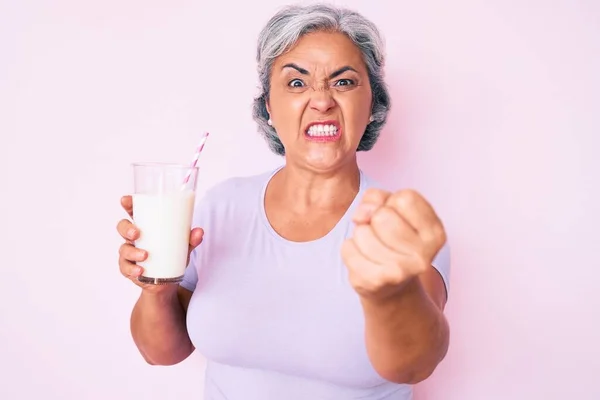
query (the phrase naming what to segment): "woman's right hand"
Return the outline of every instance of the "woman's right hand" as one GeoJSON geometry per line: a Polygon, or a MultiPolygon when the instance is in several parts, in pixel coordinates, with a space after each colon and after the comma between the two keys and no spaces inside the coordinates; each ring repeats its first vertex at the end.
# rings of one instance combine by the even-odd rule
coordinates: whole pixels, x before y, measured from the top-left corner
{"type": "MultiPolygon", "coordinates": [[[[136,248],[134,242],[139,236],[139,231],[130,219],[123,219],[117,223],[117,230],[119,234],[125,241],[120,247],[119,252],[119,266],[121,274],[143,289],[154,292],[159,292],[173,290],[173,286],[178,286],[171,284],[160,285],[146,284],[141,282],[137,279],[143,273],[143,268],[135,263],[144,261],[147,257],[147,250],[136,248]]],[[[200,228],[195,228],[191,230],[188,252],[188,264],[191,251],[202,242],[204,231],[200,228]]],[[[131,196],[125,196],[121,198],[121,204],[131,219],[133,218],[133,205],[131,196]]]]}

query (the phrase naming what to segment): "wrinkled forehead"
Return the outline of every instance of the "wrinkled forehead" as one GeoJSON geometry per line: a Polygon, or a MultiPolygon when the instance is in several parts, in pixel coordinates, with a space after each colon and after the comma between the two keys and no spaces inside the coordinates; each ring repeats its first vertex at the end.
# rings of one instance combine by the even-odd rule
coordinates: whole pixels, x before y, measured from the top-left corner
{"type": "Polygon", "coordinates": [[[366,70],[363,60],[361,50],[345,34],[334,32],[314,32],[303,36],[286,52],[277,58],[273,65],[273,73],[279,73],[286,72],[284,66],[291,64],[299,66],[310,74],[328,74],[346,66],[349,66],[359,72],[366,70]]]}

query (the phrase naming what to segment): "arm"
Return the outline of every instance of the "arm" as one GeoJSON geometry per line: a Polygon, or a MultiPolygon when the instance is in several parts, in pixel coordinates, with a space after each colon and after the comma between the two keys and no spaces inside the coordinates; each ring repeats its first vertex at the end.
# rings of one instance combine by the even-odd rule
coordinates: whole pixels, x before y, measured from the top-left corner
{"type": "Polygon", "coordinates": [[[366,344],[368,353],[374,367],[381,376],[392,382],[414,384],[422,381],[431,375],[439,363],[446,355],[449,344],[449,327],[443,312],[446,299],[446,289],[438,272],[432,266],[420,276],[409,281],[400,292],[390,297],[380,300],[361,298],[366,324],[366,344]]]}
{"type": "Polygon", "coordinates": [[[449,326],[443,314],[446,298],[446,282],[441,275],[447,276],[449,269],[449,261],[444,227],[431,206],[415,191],[408,190],[392,193],[376,190],[368,190],[353,218],[356,224],[352,237],[345,242],[342,248],[342,255],[349,270],[350,281],[359,295],[365,319],[365,339],[368,354],[374,368],[383,377],[392,382],[414,384],[429,377],[447,352],[449,339],[449,326]]]}
{"type": "MultiPolygon", "coordinates": [[[[131,313],[130,328],[134,342],[141,354],[148,363],[154,365],[172,365],[183,361],[195,350],[187,332],[186,319],[187,309],[190,302],[197,279],[195,249],[203,240],[203,229],[195,228],[191,230],[188,252],[188,264],[183,281],[180,285],[153,285],[143,284],[137,279],[143,272],[137,263],[146,260],[147,252],[134,246],[134,242],[139,236],[139,231],[129,219],[122,219],[117,226],[117,230],[125,241],[119,249],[119,265],[121,273],[143,290],[131,313]]],[[[123,196],[120,203],[130,217],[133,218],[133,205],[131,196],[123,196]]]]}
{"type": "Polygon", "coordinates": [[[192,292],[178,285],[173,285],[172,289],[154,292],[143,290],[131,313],[131,331],[133,339],[144,359],[151,365],[171,365],[179,363],[188,357],[195,350],[188,335],[186,325],[186,315],[192,292]]]}

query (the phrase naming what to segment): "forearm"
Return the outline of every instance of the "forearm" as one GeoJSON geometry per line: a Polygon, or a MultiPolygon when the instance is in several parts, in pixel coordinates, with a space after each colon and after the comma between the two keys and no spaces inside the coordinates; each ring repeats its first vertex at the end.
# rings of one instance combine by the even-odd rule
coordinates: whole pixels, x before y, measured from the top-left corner
{"type": "Polygon", "coordinates": [[[177,290],[159,293],[150,293],[142,292],[132,312],[131,319],[131,331],[133,339],[140,352],[148,363],[155,365],[172,365],[181,362],[191,354],[194,349],[187,332],[184,310],[178,298],[177,290]]]}
{"type": "Polygon", "coordinates": [[[431,374],[447,352],[449,339],[449,326],[442,311],[428,298],[418,278],[410,282],[396,295],[385,300],[361,299],[365,316],[366,327],[366,342],[368,353],[374,367],[380,375],[389,380],[400,383],[417,383],[425,379],[431,374]]]}

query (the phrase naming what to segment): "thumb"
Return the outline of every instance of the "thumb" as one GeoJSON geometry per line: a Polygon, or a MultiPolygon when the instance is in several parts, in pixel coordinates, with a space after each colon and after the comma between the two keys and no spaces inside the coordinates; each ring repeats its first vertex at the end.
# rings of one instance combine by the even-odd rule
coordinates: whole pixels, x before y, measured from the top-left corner
{"type": "Polygon", "coordinates": [[[196,247],[202,242],[204,234],[204,232],[202,228],[193,228],[190,234],[190,251],[194,249],[196,247]]]}
{"type": "Polygon", "coordinates": [[[378,209],[384,205],[391,193],[379,189],[371,188],[366,190],[352,218],[354,223],[359,224],[365,224],[370,222],[371,217],[378,209]]]}

